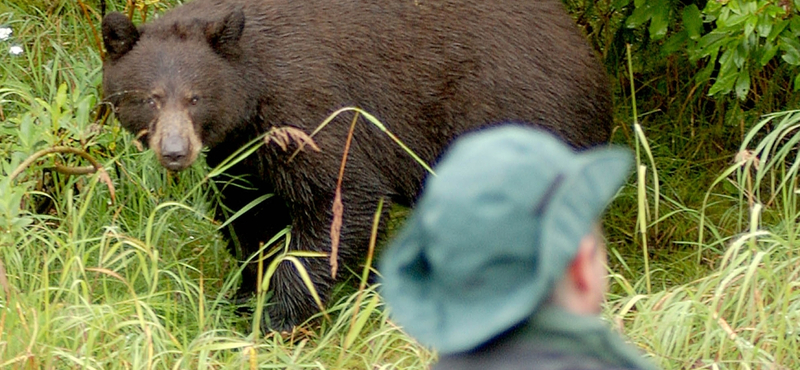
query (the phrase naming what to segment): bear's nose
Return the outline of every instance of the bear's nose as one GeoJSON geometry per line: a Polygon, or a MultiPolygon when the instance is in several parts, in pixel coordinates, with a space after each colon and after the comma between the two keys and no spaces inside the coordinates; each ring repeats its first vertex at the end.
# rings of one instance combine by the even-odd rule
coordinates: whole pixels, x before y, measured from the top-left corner
{"type": "Polygon", "coordinates": [[[161,156],[162,164],[166,167],[173,170],[178,170],[183,168],[184,162],[188,155],[188,142],[177,135],[169,135],[163,139],[161,145],[161,156]]]}

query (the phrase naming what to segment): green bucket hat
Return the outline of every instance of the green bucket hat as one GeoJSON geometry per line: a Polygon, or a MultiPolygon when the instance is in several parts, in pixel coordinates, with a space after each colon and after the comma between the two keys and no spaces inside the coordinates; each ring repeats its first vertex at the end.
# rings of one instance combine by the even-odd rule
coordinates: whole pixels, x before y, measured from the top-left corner
{"type": "Polygon", "coordinates": [[[391,310],[394,320],[422,343],[434,347],[444,354],[463,352],[477,347],[527,319],[547,300],[555,283],[562,275],[577,252],[580,240],[591,231],[604,209],[624,182],[632,165],[632,155],[625,149],[604,147],[577,153],[547,132],[516,125],[504,125],[465,135],[456,141],[437,167],[437,176],[430,177],[416,209],[397,238],[381,258],[382,294],[391,310]]]}

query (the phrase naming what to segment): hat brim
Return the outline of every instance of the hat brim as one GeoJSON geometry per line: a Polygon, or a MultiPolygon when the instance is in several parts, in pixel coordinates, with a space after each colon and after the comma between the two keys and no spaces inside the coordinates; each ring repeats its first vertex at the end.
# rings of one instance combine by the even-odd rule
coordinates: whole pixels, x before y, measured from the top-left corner
{"type": "Polygon", "coordinates": [[[540,244],[550,246],[543,249],[541,256],[529,264],[530,270],[521,272],[515,285],[492,292],[491,296],[472,297],[454,301],[452,295],[443,300],[441,292],[435,292],[435,286],[418,277],[427,266],[420,265],[419,255],[425,253],[423,244],[427,239],[419,225],[420,219],[415,215],[410,218],[405,229],[382,258],[381,272],[384,277],[380,292],[391,307],[393,316],[408,332],[422,343],[436,348],[440,353],[447,354],[462,352],[475,348],[530,317],[548,297],[556,280],[553,276],[553,270],[560,276],[577,252],[579,242],[592,228],[626,179],[632,163],[628,150],[606,147],[575,153],[578,165],[565,175],[562,185],[553,192],[551,200],[544,210],[540,244]]]}

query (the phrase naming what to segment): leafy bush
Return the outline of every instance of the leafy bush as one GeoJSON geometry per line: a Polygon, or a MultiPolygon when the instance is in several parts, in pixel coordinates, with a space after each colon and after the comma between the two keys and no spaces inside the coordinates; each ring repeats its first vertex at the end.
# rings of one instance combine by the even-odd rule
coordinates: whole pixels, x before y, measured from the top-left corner
{"type": "MultiPolygon", "coordinates": [[[[713,84],[708,91],[709,96],[723,96],[733,91],[738,99],[745,100],[750,92],[753,79],[768,72],[768,68],[785,63],[794,77],[792,87],[795,91],[800,90],[800,34],[800,2],[781,0],[708,0],[703,8],[694,3],[683,6],[664,0],[647,1],[634,0],[635,9],[625,22],[627,28],[636,28],[648,24],[648,35],[654,41],[666,39],[662,50],[663,54],[686,53],[691,62],[703,61],[705,65],[694,77],[695,81],[702,82],[713,79],[713,84]],[[668,28],[673,24],[675,30],[669,35],[668,28]]],[[[613,2],[618,9],[629,5],[630,1],[621,0],[613,2]]]]}

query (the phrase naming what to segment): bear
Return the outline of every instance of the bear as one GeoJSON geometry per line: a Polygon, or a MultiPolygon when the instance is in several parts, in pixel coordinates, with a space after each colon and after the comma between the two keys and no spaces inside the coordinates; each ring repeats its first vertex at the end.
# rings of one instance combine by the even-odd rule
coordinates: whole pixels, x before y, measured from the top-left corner
{"type": "MultiPolygon", "coordinates": [[[[101,24],[106,55],[103,64],[103,94],[123,127],[141,138],[167,170],[180,171],[195,162],[204,147],[207,165],[215,167],[244,145],[271,130],[289,129],[309,134],[334,112],[343,107],[357,107],[373,115],[425,162],[433,165],[455,136],[510,121],[551,131],[578,150],[609,141],[612,123],[611,96],[604,68],[559,0],[303,0],[193,0],[137,27],[121,13],[107,13],[101,24]]],[[[230,251],[248,257],[290,224],[289,250],[331,253],[331,227],[335,194],[352,114],[341,114],[312,138],[319,150],[268,143],[226,171],[226,178],[242,181],[245,185],[220,182],[220,221],[267,193],[274,195],[246,211],[222,230],[230,251]]],[[[361,120],[354,128],[341,187],[343,211],[337,258],[340,266],[355,266],[366,253],[378,201],[412,207],[427,176],[426,170],[377,126],[361,120]]],[[[265,329],[290,330],[321,310],[291,262],[282,261],[268,282],[271,293],[262,325],[265,329]]],[[[333,276],[328,258],[299,257],[324,303],[342,274],[333,276]]],[[[255,263],[245,266],[237,296],[249,297],[258,285],[255,263]]]]}

